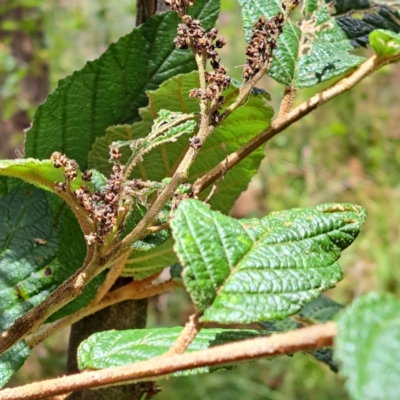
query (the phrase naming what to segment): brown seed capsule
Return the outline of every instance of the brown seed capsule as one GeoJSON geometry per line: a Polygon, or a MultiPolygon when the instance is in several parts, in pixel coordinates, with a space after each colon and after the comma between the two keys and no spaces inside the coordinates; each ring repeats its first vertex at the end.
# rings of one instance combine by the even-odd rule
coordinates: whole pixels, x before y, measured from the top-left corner
{"type": "Polygon", "coordinates": [[[120,152],[119,148],[111,148],[110,154],[112,159],[116,161],[120,160],[122,156],[122,154],[120,152]]]}
{"type": "Polygon", "coordinates": [[[190,148],[191,147],[196,150],[200,149],[202,146],[201,140],[196,136],[195,136],[189,139],[190,148]]]}
{"type": "Polygon", "coordinates": [[[87,235],[84,236],[86,241],[87,245],[90,246],[94,245],[98,240],[97,234],[95,233],[89,233],[91,234],[87,235]]]}
{"type": "Polygon", "coordinates": [[[60,162],[60,158],[62,155],[61,153],[56,151],[57,152],[53,152],[50,158],[50,159],[53,163],[55,168],[59,168],[64,165],[60,162]]]}
{"type": "Polygon", "coordinates": [[[86,170],[82,175],[82,180],[88,182],[90,182],[92,177],[92,172],[90,170],[86,170]]]}
{"type": "Polygon", "coordinates": [[[227,43],[226,39],[224,38],[219,38],[216,42],[216,46],[217,48],[221,48],[225,46],[227,43]]]}
{"type": "Polygon", "coordinates": [[[66,192],[67,188],[66,184],[61,182],[55,182],[55,190],[58,192],[66,192]]]}

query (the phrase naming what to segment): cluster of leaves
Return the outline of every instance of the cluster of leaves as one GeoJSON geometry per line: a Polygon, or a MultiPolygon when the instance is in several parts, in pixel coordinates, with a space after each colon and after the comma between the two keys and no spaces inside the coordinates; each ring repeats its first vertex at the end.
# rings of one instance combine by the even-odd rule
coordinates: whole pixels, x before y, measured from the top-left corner
{"type": "MultiPolygon", "coordinates": [[[[0,327],[3,331],[28,310],[41,302],[82,265],[87,250],[84,238],[74,214],[58,195],[53,182],[63,182],[63,171],[54,168],[48,159],[54,151],[59,151],[76,160],[82,170],[93,169],[93,187],[100,191],[111,168],[108,158],[110,146],[121,148],[122,164],[136,160],[130,178],[152,183],[139,195],[147,198],[165,185],[165,179],[173,175],[189,144],[183,137],[197,128],[193,120],[167,130],[162,136],[156,134],[162,126],[173,122],[174,118],[199,115],[199,102],[187,94],[200,83],[192,55],[173,46],[179,19],[173,12],[154,17],[108,48],[100,58],[63,80],[36,113],[25,143],[26,159],[0,162],[0,297],[0,327]]],[[[134,244],[123,274],[142,279],[179,261],[183,269],[182,280],[203,322],[264,324],[269,331],[203,329],[190,346],[189,351],[299,327],[303,323],[320,323],[331,319],[341,307],[319,296],[342,279],[342,271],[337,262],[341,253],[357,236],[367,214],[362,207],[349,204],[326,204],[311,208],[274,212],[260,219],[237,220],[225,215],[255,173],[263,155],[260,148],[225,175],[208,206],[199,200],[183,200],[179,205],[170,224],[172,229],[154,234],[134,244]],[[287,320],[296,313],[297,320],[287,320]]],[[[331,5],[309,0],[304,2],[300,24],[289,21],[279,37],[269,75],[282,84],[294,88],[309,87],[348,72],[360,64],[364,58],[350,54],[355,44],[365,44],[365,25],[374,26],[370,42],[378,57],[391,57],[400,53],[399,12],[387,6],[380,6],[378,13],[371,13],[372,6],[368,2],[336,1],[334,14],[331,5]],[[356,33],[349,29],[349,21],[360,8],[365,14],[356,33]]],[[[343,363],[350,393],[356,398],[375,398],[383,376],[371,373],[376,366],[390,365],[394,352],[380,358],[381,343],[391,338],[394,347],[400,345],[395,330],[398,301],[384,296],[370,295],[340,314],[336,358],[343,363]],[[381,307],[385,310],[376,314],[376,325],[366,318],[365,310],[381,307]],[[371,342],[371,355],[361,352],[371,342]],[[360,329],[365,327],[364,335],[360,337],[360,329]],[[375,327],[384,322],[383,329],[375,327]]],[[[166,353],[183,328],[97,333],[81,344],[78,356],[81,369],[96,369],[132,363],[166,353]]],[[[273,114],[265,93],[252,93],[245,104],[219,125],[201,149],[188,177],[189,184],[270,125],[273,114]]],[[[278,2],[239,1],[242,5],[246,35],[261,14],[268,20],[285,11],[278,2]]],[[[21,342],[0,357],[0,385],[4,384],[30,354],[26,342],[21,342]]],[[[190,10],[191,17],[201,20],[205,30],[214,27],[220,3],[212,0],[197,0],[190,10]]],[[[83,294],[53,315],[49,322],[68,315],[88,304],[105,276],[101,274],[87,286],[83,294]]],[[[123,234],[127,235],[146,212],[146,204],[132,202],[132,209],[123,234]]],[[[225,109],[236,100],[240,89],[233,84],[224,93],[225,109]]],[[[328,349],[313,354],[336,370],[328,349]]],[[[388,377],[386,398],[394,398],[395,382],[388,377]]],[[[79,172],[72,189],[80,188],[83,180],[79,172]]],[[[159,222],[164,223],[171,207],[168,203],[159,222]]],[[[189,373],[210,372],[209,367],[189,373]]]]}

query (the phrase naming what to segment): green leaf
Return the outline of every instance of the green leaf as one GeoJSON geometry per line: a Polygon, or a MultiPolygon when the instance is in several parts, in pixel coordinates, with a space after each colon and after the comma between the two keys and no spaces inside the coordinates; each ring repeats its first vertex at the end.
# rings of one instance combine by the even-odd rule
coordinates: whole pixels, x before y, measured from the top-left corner
{"type": "MultiPolygon", "coordinates": [[[[24,185],[18,189],[14,190],[0,198],[0,289],[0,331],[7,329],[15,319],[21,316],[27,311],[40,303],[55,289],[82,265],[86,252],[86,247],[82,233],[76,219],[68,208],[61,208],[55,216],[49,205],[48,198],[45,192],[29,185],[24,185]]],[[[59,318],[88,304],[93,297],[97,287],[104,278],[104,273],[94,280],[75,301],[70,303],[57,312],[59,318]]],[[[58,317],[52,316],[52,321],[58,317]]]]}
{"type": "Polygon", "coordinates": [[[94,190],[100,191],[104,191],[103,190],[107,183],[107,179],[103,174],[98,171],[94,169],[92,169],[91,172],[92,174],[91,181],[93,185],[94,190]]]}
{"type": "MultiPolygon", "coordinates": [[[[28,183],[32,184],[37,187],[57,194],[55,187],[55,182],[65,182],[64,175],[64,168],[55,168],[52,162],[49,160],[40,161],[29,157],[28,159],[0,160],[0,175],[1,175],[19,178],[28,183]]],[[[81,173],[78,173],[77,179],[71,183],[71,187],[73,190],[77,189],[84,184],[81,178],[81,173]]]]}
{"type": "Polygon", "coordinates": [[[173,240],[170,238],[162,244],[151,250],[147,251],[133,250],[124,268],[122,275],[125,276],[134,276],[138,280],[144,279],[146,277],[156,273],[169,266],[177,262],[177,258],[172,249],[173,247],[173,240]]]}
{"type": "Polygon", "coordinates": [[[341,364],[340,373],[347,378],[346,385],[351,397],[355,400],[396,400],[400,398],[400,388],[399,384],[400,370],[398,359],[400,348],[400,331],[399,327],[400,315],[400,301],[389,294],[370,293],[360,298],[338,315],[337,319],[338,329],[338,334],[335,340],[335,357],[341,364]]]}
{"type": "Polygon", "coordinates": [[[201,202],[194,200],[187,200],[180,203],[171,222],[172,231],[175,241],[175,250],[184,268],[183,276],[185,285],[199,311],[204,313],[200,321],[214,321],[220,323],[251,323],[265,320],[282,319],[299,311],[304,304],[320,296],[322,292],[332,287],[342,279],[342,271],[337,262],[341,252],[354,241],[366,217],[365,210],[359,206],[348,204],[328,204],[310,208],[275,212],[261,219],[248,219],[240,221],[211,210],[201,202]]]}
{"type": "MultiPolygon", "coordinates": [[[[89,369],[98,369],[128,365],[133,363],[150,359],[165,354],[171,347],[177,339],[183,328],[179,327],[169,328],[141,329],[118,331],[108,331],[94,334],[79,345],[78,352],[78,365],[80,370],[89,369]]],[[[251,330],[215,329],[202,329],[189,346],[187,352],[206,349],[215,346],[227,343],[265,335],[266,332],[251,330]]],[[[173,374],[175,376],[180,376],[211,372],[217,368],[214,367],[204,367],[191,370],[178,372],[173,374]]]]}
{"type": "Polygon", "coordinates": [[[0,329],[3,330],[9,327],[13,321],[33,306],[39,304],[56,286],[53,277],[53,270],[49,265],[55,258],[59,245],[58,229],[54,229],[52,212],[48,206],[45,193],[36,189],[20,189],[3,197],[0,201],[0,296],[2,300],[0,304],[0,329]]]}
{"type": "MultiPolygon", "coordinates": [[[[170,237],[170,229],[164,229],[160,231],[149,235],[145,237],[136,241],[131,247],[136,250],[143,251],[148,251],[154,249],[162,244],[167,241],[170,237]]],[[[147,210],[136,198],[133,202],[124,222],[124,230],[121,236],[123,238],[127,236],[136,226],[138,223],[144,216],[147,210]]],[[[164,218],[157,218],[154,225],[160,225],[166,222],[169,215],[170,208],[164,212],[164,218]]]]}
{"type": "MultiPolygon", "coordinates": [[[[305,305],[297,315],[299,318],[287,318],[281,321],[269,322],[261,322],[260,325],[265,329],[270,331],[285,332],[303,327],[304,325],[300,322],[305,322],[307,324],[313,324],[324,323],[333,319],[336,315],[343,307],[342,305],[323,295],[322,296],[305,305]]],[[[328,365],[333,372],[338,373],[338,365],[333,359],[333,353],[331,348],[322,348],[309,353],[319,361],[328,365]]]]}
{"type": "Polygon", "coordinates": [[[378,56],[383,57],[391,57],[396,56],[400,54],[400,34],[396,34],[390,31],[382,30],[375,30],[370,34],[369,38],[371,46],[378,56]]]}
{"type": "MultiPolygon", "coordinates": [[[[367,46],[369,42],[368,35],[375,30],[380,29],[391,31],[396,33],[400,33],[400,21],[399,4],[396,4],[396,1],[390,2],[379,2],[367,0],[335,0],[334,5],[336,13],[334,16],[336,21],[339,26],[346,34],[351,43],[354,47],[367,46]]],[[[326,0],[327,4],[332,1],[326,0]]]]}
{"type": "MultiPolygon", "coordinates": [[[[277,49],[273,51],[274,59],[268,74],[283,85],[299,88],[309,87],[343,74],[359,65],[365,59],[348,53],[354,48],[344,33],[329,14],[329,9],[327,5],[323,5],[318,8],[316,2],[308,0],[305,4],[305,14],[299,25],[289,20],[277,42],[277,49]]],[[[249,40],[254,22],[263,14],[268,20],[282,11],[280,0],[275,0],[260,2],[256,0],[238,0],[242,7],[242,15],[246,36],[249,40]]]]}
{"type": "Polygon", "coordinates": [[[305,322],[314,324],[321,323],[325,323],[332,320],[336,315],[339,311],[343,309],[343,304],[338,303],[326,296],[321,296],[321,297],[305,305],[302,309],[297,315],[305,322]]]}
{"type": "MultiPolygon", "coordinates": [[[[179,20],[176,13],[168,12],[150,18],[142,25],[110,46],[97,60],[87,63],[83,69],[60,81],[57,88],[37,110],[34,116],[32,127],[28,132],[25,147],[27,156],[41,159],[48,158],[53,151],[57,150],[76,160],[83,170],[87,167],[87,156],[96,138],[104,135],[106,128],[112,125],[130,123],[139,117],[138,109],[147,104],[146,90],[154,90],[164,81],[174,75],[195,69],[196,65],[191,52],[176,49],[173,42],[179,20]]],[[[206,29],[213,27],[219,11],[219,1],[211,0],[199,0],[188,10],[192,16],[201,20],[206,29]]]]}
{"type": "Polygon", "coordinates": [[[303,325],[296,321],[300,321],[309,324],[325,323],[333,319],[340,310],[343,309],[344,306],[323,295],[318,298],[306,304],[297,314],[298,318],[295,320],[288,318],[284,320],[272,322],[261,322],[260,325],[269,330],[283,332],[299,328],[303,325]]]}
{"type": "Polygon", "coordinates": [[[25,360],[29,357],[30,353],[30,349],[25,342],[26,341],[21,341],[15,345],[8,351],[0,356],[0,388],[2,388],[10,379],[15,372],[24,364],[25,360]]]}

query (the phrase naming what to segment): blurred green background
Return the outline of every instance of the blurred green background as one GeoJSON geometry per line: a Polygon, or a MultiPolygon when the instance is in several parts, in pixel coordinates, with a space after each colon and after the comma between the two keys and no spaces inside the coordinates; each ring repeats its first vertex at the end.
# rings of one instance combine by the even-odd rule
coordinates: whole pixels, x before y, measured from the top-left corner
{"type": "MultiPolygon", "coordinates": [[[[231,213],[238,217],[264,215],[273,210],[314,205],[325,202],[353,202],[366,206],[369,216],[365,226],[357,241],[342,255],[341,264],[345,271],[345,280],[327,294],[336,300],[347,304],[360,294],[373,290],[384,290],[400,295],[400,248],[399,244],[400,198],[400,66],[393,65],[385,68],[365,80],[354,89],[317,110],[268,143],[265,150],[265,158],[246,192],[239,198],[231,213]]],[[[0,158],[11,158],[22,153],[23,129],[27,128],[35,109],[56,86],[58,81],[100,55],[109,44],[130,31],[135,23],[135,1],[129,0],[0,0],[0,158]],[[20,45],[15,47],[16,39],[20,45]]],[[[280,400],[347,399],[342,380],[325,366],[302,354],[246,364],[228,372],[219,372],[205,376],[164,380],[159,383],[164,389],[157,399],[223,400],[228,399],[280,400]]],[[[40,345],[11,383],[15,385],[64,374],[68,332],[64,331],[40,345]]],[[[239,7],[235,0],[222,0],[222,10],[218,25],[221,34],[228,39],[228,44],[221,52],[223,63],[228,66],[231,75],[239,80],[245,59],[239,7]]],[[[183,291],[157,297],[150,300],[149,327],[183,325],[192,308],[183,291]]],[[[271,93],[274,107],[278,107],[284,89],[266,77],[259,85],[271,93]]],[[[296,102],[302,102],[323,87],[299,91],[296,102]]]]}

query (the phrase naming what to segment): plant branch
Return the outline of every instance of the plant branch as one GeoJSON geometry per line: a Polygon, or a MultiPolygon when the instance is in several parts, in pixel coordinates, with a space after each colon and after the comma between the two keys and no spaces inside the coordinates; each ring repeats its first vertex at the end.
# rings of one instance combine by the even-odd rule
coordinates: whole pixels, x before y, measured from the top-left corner
{"type": "Polygon", "coordinates": [[[189,346],[200,331],[203,325],[199,321],[199,314],[194,314],[189,317],[189,321],[186,323],[184,328],[179,336],[173,345],[166,354],[166,356],[177,354],[183,354],[189,346]]]}
{"type": "Polygon", "coordinates": [[[337,327],[332,321],[322,325],[317,325],[266,337],[258,338],[217,346],[204,350],[176,355],[158,357],[126,366],[118,367],[96,371],[89,371],[74,375],[48,380],[10,389],[0,390],[0,400],[35,400],[84,389],[90,389],[146,380],[154,380],[168,375],[175,372],[201,367],[223,365],[256,359],[268,356],[275,356],[319,348],[332,345],[337,332],[337,327]]]}
{"type": "Polygon", "coordinates": [[[400,59],[400,55],[392,58],[381,59],[375,55],[359,66],[356,70],[327,89],[315,95],[288,113],[281,118],[278,117],[269,127],[229,156],[215,167],[194,183],[192,187],[194,195],[197,195],[223,176],[227,171],[231,169],[259,147],[287,128],[294,123],[308,114],[315,109],[341,94],[347,91],[373,72],[385,65],[400,59]]]}
{"type": "Polygon", "coordinates": [[[45,340],[56,332],[61,330],[73,324],[82,319],[103,309],[126,300],[138,300],[155,296],[181,287],[179,284],[171,280],[145,287],[149,283],[154,279],[154,275],[142,281],[135,281],[121,288],[108,293],[99,303],[90,305],[66,317],[45,326],[40,330],[32,334],[26,338],[26,342],[29,347],[32,348],[45,340]]]}

